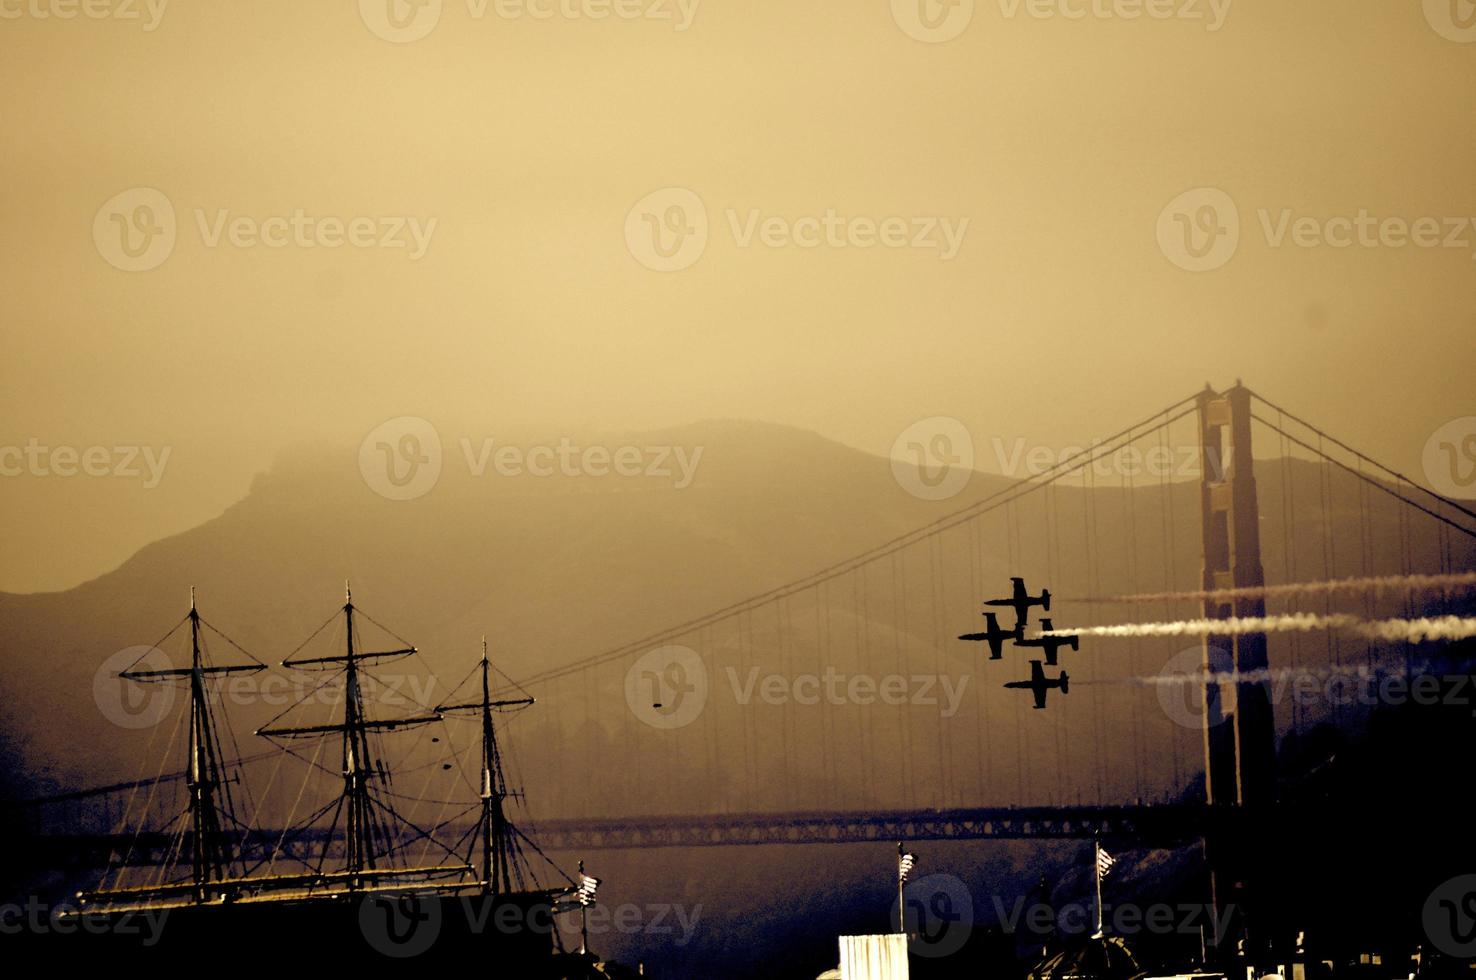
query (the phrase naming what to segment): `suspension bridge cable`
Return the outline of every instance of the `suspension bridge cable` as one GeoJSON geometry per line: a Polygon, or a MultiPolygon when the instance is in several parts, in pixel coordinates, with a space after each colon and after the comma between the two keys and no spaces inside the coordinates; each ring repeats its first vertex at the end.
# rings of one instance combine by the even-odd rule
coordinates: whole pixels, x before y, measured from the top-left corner
{"type": "MultiPolygon", "coordinates": [[[[1401,501],[1409,506],[1476,540],[1476,529],[1468,528],[1452,519],[1400,494],[1397,490],[1380,481],[1370,478],[1344,463],[1327,455],[1322,455],[1325,460],[1401,501]]],[[[1281,429],[1274,423],[1252,412],[1253,419],[1285,436],[1291,442],[1315,454],[1321,455],[1317,448],[1281,429]]],[[[1476,514],[1459,505],[1423,488],[1404,477],[1395,474],[1398,479],[1475,518],[1476,514]]]]}
{"type": "MultiPolygon", "coordinates": [[[[622,657],[692,631],[698,627],[725,620],[744,610],[755,608],[786,595],[790,595],[835,578],[861,565],[889,555],[1004,505],[1008,501],[1021,498],[1088,466],[1103,455],[1121,448],[1115,444],[1140,429],[1139,437],[1153,431],[1152,420],[1197,399],[1197,394],[1177,402],[1144,421],[1122,430],[1092,447],[1070,455],[1047,470],[995,492],[968,506],[858,554],[834,563],[806,576],[661,631],[556,668],[551,668],[525,679],[524,686],[529,687],[622,657]]],[[[1198,411],[1196,404],[1158,424],[1165,425],[1198,411]]]]}

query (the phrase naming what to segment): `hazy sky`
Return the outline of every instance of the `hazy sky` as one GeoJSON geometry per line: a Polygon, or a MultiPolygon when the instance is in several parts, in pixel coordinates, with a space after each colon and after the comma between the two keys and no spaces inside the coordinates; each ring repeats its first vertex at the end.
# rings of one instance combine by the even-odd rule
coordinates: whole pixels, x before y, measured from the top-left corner
{"type": "Polygon", "coordinates": [[[1,273],[0,447],[134,445],[172,451],[162,480],[0,475],[0,589],[60,588],[105,571],[145,541],[200,521],[239,497],[281,446],[325,436],[353,444],[386,418],[409,414],[491,435],[522,426],[573,434],[734,416],[790,423],[881,454],[918,418],[954,416],[981,442],[995,435],[1058,447],[1106,433],[1202,386],[1239,378],[1412,474],[1434,429],[1472,411],[1476,294],[1476,33],[1468,0],[1150,0],[1169,19],[1121,16],[1146,8],[1133,0],[797,2],[782,0],[478,0],[207,3],[86,0],[94,18],[62,0],[0,0],[0,265],[1,273]],[[1390,225],[1356,225],[1361,209],[1371,221],[1437,219],[1439,247],[1413,246],[1390,225]]]}

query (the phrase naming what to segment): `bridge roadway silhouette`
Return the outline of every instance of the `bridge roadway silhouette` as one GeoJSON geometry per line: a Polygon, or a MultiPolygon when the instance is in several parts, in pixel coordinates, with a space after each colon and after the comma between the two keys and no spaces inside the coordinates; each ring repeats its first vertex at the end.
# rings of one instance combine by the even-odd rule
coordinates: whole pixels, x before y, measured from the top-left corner
{"type": "MultiPolygon", "coordinates": [[[[1089,840],[1095,837],[1131,839],[1149,845],[1173,845],[1197,839],[1239,818],[1236,809],[1202,804],[1165,803],[1091,806],[996,807],[848,812],[807,812],[646,816],[599,819],[558,819],[532,822],[527,829],[543,849],[553,851],[630,850],[734,846],[845,844],[939,840],[1089,840]]],[[[104,867],[126,854],[131,864],[152,865],[164,862],[181,846],[178,833],[147,832],[138,834],[42,834],[29,839],[24,856],[39,866],[104,867]]],[[[276,849],[282,859],[310,862],[339,853],[341,842],[319,826],[283,835],[281,829],[258,829],[243,842],[241,853],[248,863],[264,860],[276,849]]],[[[463,828],[448,825],[437,838],[454,842],[463,828]]],[[[405,845],[409,852],[428,846],[423,841],[405,845]]]]}

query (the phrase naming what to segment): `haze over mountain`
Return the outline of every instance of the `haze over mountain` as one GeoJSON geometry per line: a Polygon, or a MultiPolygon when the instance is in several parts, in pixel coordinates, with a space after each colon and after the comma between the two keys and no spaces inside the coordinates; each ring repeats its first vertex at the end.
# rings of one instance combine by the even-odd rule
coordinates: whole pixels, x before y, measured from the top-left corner
{"type": "MultiPolygon", "coordinates": [[[[731,421],[601,437],[604,446],[675,447],[688,462],[685,476],[672,451],[658,476],[653,451],[639,476],[500,476],[491,466],[474,476],[480,447],[449,441],[434,489],[415,500],[387,500],[362,476],[356,446],[304,448],[287,454],[254,482],[249,496],[212,521],[145,547],[119,569],[75,589],[56,594],[0,595],[0,647],[6,662],[6,700],[39,765],[64,786],[115,781],[136,760],[130,734],[110,729],[90,694],[99,665],[122,648],[151,643],[184,615],[190,586],[197,587],[203,616],[265,662],[276,664],[334,612],[350,579],[358,606],[421,649],[429,668],[448,682],[465,674],[487,633],[499,666],[514,679],[564,665],[784,584],[931,522],[1013,484],[1007,478],[974,474],[961,494],[942,501],[923,501],[902,487],[890,462],[789,427],[731,421]],[[47,705],[45,717],[28,715],[25,705],[47,705]],[[75,753],[80,736],[92,747],[75,753]]],[[[822,603],[837,617],[833,633],[895,645],[900,635],[913,663],[968,668],[975,652],[950,639],[977,623],[974,589],[1001,589],[1010,574],[1024,574],[1064,596],[1198,586],[1198,485],[1139,479],[1128,511],[1121,477],[1108,475],[1093,490],[1067,481],[980,520],[977,543],[947,538],[936,569],[920,545],[901,555],[903,605],[892,609],[880,600],[894,588],[877,572],[865,579],[869,608],[848,592],[798,594],[792,601],[809,616],[822,603]],[[916,612],[941,602],[941,621],[924,622],[916,612]]],[[[1302,562],[1319,557],[1323,471],[1300,461],[1286,471],[1269,462],[1260,481],[1268,578],[1284,577],[1281,484],[1289,471],[1302,562]]],[[[1387,564],[1400,550],[1394,505],[1375,499],[1362,511],[1350,477],[1333,471],[1327,519],[1337,541],[1365,540],[1368,552],[1387,564]]],[[[762,619],[746,636],[752,663],[779,664],[762,619]]],[[[1349,543],[1332,556],[1337,575],[1358,574],[1366,551],[1349,543]]],[[[808,641],[816,665],[857,666],[855,649],[820,650],[808,641]]],[[[720,628],[703,651],[716,667],[738,648],[720,628]]],[[[1414,554],[1428,559],[1439,544],[1429,528],[1415,526],[1414,554]]],[[[1157,670],[1150,648],[1136,660],[1090,671],[1157,670]]],[[[1086,609],[1067,607],[1056,614],[1079,624],[1086,609]]],[[[618,686],[602,692],[625,713],[618,686]]]]}
{"type": "MultiPolygon", "coordinates": [[[[95,700],[95,684],[115,684],[102,665],[126,646],[151,643],[183,615],[194,584],[204,617],[262,660],[275,665],[336,611],[348,577],[369,638],[384,639],[379,622],[418,645],[444,691],[467,671],[486,632],[500,667],[515,680],[562,666],[773,588],[901,535],[1016,484],[1008,478],[975,474],[957,497],[929,502],[909,493],[891,462],[789,427],[732,421],[601,437],[603,446],[681,447],[693,470],[669,462],[669,476],[476,476],[460,443],[448,439],[436,485],[417,500],[387,500],[361,472],[358,445],[308,447],[286,454],[224,515],[145,547],[115,571],[62,594],[0,595],[0,653],[5,659],[5,730],[24,774],[9,796],[123,781],[170,768],[163,724],[136,731],[113,725],[95,700]]],[[[707,663],[714,694],[702,721],[672,733],[639,724],[621,688],[630,655],[590,674],[538,688],[539,705],[511,718],[504,739],[530,821],[579,815],[954,806],[1193,794],[1200,735],[1113,679],[1160,672],[1167,658],[1199,641],[1091,642],[1069,661],[1077,685],[1070,698],[1036,714],[999,686],[1005,674],[952,636],[978,627],[977,601],[1018,573],[1054,590],[1060,623],[1197,611],[1195,603],[1123,609],[1080,602],[1082,595],[1198,587],[1199,491],[1193,472],[1130,480],[1110,471],[1061,482],[830,586],[796,592],[777,615],[764,609],[683,638],[707,663]],[[728,681],[758,667],[777,673],[935,673],[963,684],[956,717],[942,719],[935,704],[820,706],[734,703],[728,681]],[[1085,724],[1100,725],[1094,745],[1080,741],[1085,724]]],[[[794,911],[833,891],[827,929],[880,929],[886,899],[856,848],[601,853],[613,903],[678,903],[703,917],[696,940],[678,947],[666,935],[601,936],[602,947],[686,971],[724,956],[740,970],[786,944],[809,948],[807,966],[825,966],[828,942],[793,935],[794,911]],[[756,907],[747,897],[777,885],[794,900],[756,907]]],[[[1298,580],[1392,570],[1406,551],[1422,569],[1438,568],[1439,535],[1416,521],[1406,549],[1395,507],[1348,477],[1301,461],[1258,465],[1267,578],[1285,580],[1295,551],[1298,580]],[[1283,517],[1299,530],[1290,552],[1283,517]]],[[[1041,873],[1066,874],[1062,901],[1077,899],[1076,847],[931,845],[925,860],[970,882],[986,882],[1007,908],[1041,873]]],[[[1148,854],[1141,884],[1153,896],[1194,895],[1198,880],[1181,855],[1148,854]]],[[[284,705],[228,704],[241,756],[261,755],[247,732],[284,705]]],[[[1272,637],[1273,663],[1318,666],[1333,656],[1330,647],[1272,637]]],[[[435,800],[460,786],[435,766],[400,790],[435,800]]],[[[424,769],[425,746],[388,760],[424,769]]],[[[269,763],[246,767],[258,795],[269,763]]],[[[210,635],[217,663],[239,656],[210,635]]],[[[267,825],[285,817],[280,801],[264,810],[267,825]]],[[[1452,563],[1471,568],[1471,551],[1455,548],[1452,563]]],[[[980,892],[980,919],[997,914],[980,892]]],[[[178,663],[179,634],[164,649],[178,663]]]]}

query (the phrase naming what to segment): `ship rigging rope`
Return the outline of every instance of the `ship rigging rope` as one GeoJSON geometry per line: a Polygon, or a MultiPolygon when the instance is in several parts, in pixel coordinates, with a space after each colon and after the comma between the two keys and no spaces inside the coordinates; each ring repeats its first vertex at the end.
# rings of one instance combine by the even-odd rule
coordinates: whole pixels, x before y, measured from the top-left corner
{"type": "Polygon", "coordinates": [[[235,649],[262,667],[267,668],[267,664],[248,651],[228,635],[213,625],[202,616],[198,619],[201,624],[224,640],[235,649]]]}
{"type": "MultiPolygon", "coordinates": [[[[416,835],[400,842],[399,846],[402,849],[422,838],[440,848],[450,857],[457,858],[458,854],[434,836],[439,827],[434,827],[430,830],[424,830],[406,818],[389,803],[371,794],[368,798],[371,804],[380,808],[393,820],[397,821],[415,831],[416,835]]],[[[380,832],[386,842],[390,841],[388,830],[381,825],[380,832]]]]}
{"type": "Polygon", "coordinates": [[[164,828],[166,832],[177,823],[181,823],[181,827],[179,833],[173,836],[165,860],[160,863],[153,877],[152,887],[158,887],[163,884],[167,872],[172,869],[182,846],[184,830],[181,821],[188,811],[188,807],[176,814],[164,828]]]}
{"type": "MultiPolygon", "coordinates": [[[[135,822],[135,830],[121,864],[126,866],[131,859],[143,832],[143,817],[150,811],[165,766],[169,759],[186,714],[181,712],[171,729],[171,734],[160,762],[159,770],[154,780],[148,783],[149,788],[140,813],[139,820],[135,822]]],[[[136,794],[136,790],[131,793],[123,814],[120,827],[126,827],[129,822],[129,816],[136,794]]],[[[108,871],[105,871],[99,883],[99,889],[107,882],[108,871]]],[[[152,734],[148,745],[152,747],[153,741],[152,734]]],[[[118,872],[121,881],[121,865],[118,872]]]]}
{"type": "MultiPolygon", "coordinates": [[[[247,870],[244,877],[248,877],[263,865],[267,866],[268,874],[274,869],[277,857],[285,855],[284,846],[288,836],[303,834],[332,807],[339,801],[335,798],[326,803],[300,826],[294,827],[290,825],[284,828],[283,833],[276,846],[247,870]]],[[[309,867],[308,862],[295,856],[287,855],[289,859],[303,865],[305,869],[309,867]]]]}
{"type": "MultiPolygon", "coordinates": [[[[190,617],[187,613],[179,622],[140,654],[141,655],[119,674],[128,673],[146,657],[156,651],[186,623],[188,622],[190,617]]],[[[160,680],[164,678],[139,679],[139,682],[160,680]]]]}
{"type": "MultiPolygon", "coordinates": [[[[210,770],[208,778],[221,789],[224,804],[222,811],[231,823],[241,826],[236,816],[236,803],[231,780],[226,777],[229,771],[219,758],[220,748],[224,743],[220,736],[221,722],[218,714],[208,711],[208,706],[204,716],[210,735],[208,745],[207,763],[210,770]]],[[[227,716],[224,724],[225,732],[229,736],[231,750],[238,759],[241,755],[240,746],[227,716]]],[[[265,669],[266,665],[242,648],[227,636],[213,627],[208,627],[217,635],[225,639],[229,644],[265,669]]],[[[200,638],[200,659],[202,664],[210,664],[208,644],[202,634],[200,638]]],[[[246,801],[254,811],[255,805],[248,784],[243,780],[240,787],[246,801]]],[[[196,839],[193,845],[198,850],[209,842],[196,839]]],[[[228,866],[232,859],[227,857],[228,866]]],[[[222,831],[217,825],[215,831],[222,831]]]]}
{"type": "MultiPolygon", "coordinates": [[[[330,684],[334,683],[338,678],[337,673],[327,676],[299,699],[286,706],[282,711],[266,722],[258,727],[258,731],[269,728],[274,725],[288,714],[308,701],[330,684]]],[[[275,744],[273,737],[269,735],[263,735],[262,737],[275,744]]],[[[321,627],[318,632],[322,631],[321,627]]]]}
{"type": "MultiPolygon", "coordinates": [[[[457,693],[478,673],[482,662],[478,660],[457,685],[450,690],[441,700],[442,704],[450,703],[455,698],[457,693]]],[[[533,697],[522,685],[498,668],[496,663],[488,663],[494,677],[500,678],[527,697],[533,697]]],[[[522,710],[526,705],[493,707],[493,710],[504,711],[522,710]]],[[[427,710],[437,710],[435,707],[427,710]]]]}
{"type": "Polygon", "coordinates": [[[343,611],[341,606],[323,622],[319,627],[283,658],[284,662],[290,660],[321,634],[328,627],[338,622],[343,611]]]}
{"type": "MultiPolygon", "coordinates": [[[[159,639],[152,644],[119,674],[126,674],[152,653],[160,648],[191,619],[188,613],[159,639]]],[[[248,651],[227,634],[196,613],[199,623],[259,666],[267,668],[267,664],[248,651]]],[[[139,683],[152,683],[177,681],[184,678],[177,676],[129,678],[139,683]]]]}
{"type": "MultiPolygon", "coordinates": [[[[479,800],[468,801],[467,799],[437,799],[381,790],[381,795],[411,803],[430,805],[438,805],[443,807],[454,806],[460,806],[475,807],[479,805],[479,800]]],[[[456,816],[443,820],[439,814],[434,825],[440,827],[452,820],[456,819],[456,816]]]]}
{"type": "MultiPolygon", "coordinates": [[[[129,787],[130,792],[124,804],[119,821],[114,831],[114,835],[120,835],[126,831],[130,814],[139,789],[145,784],[144,774],[147,770],[149,760],[152,756],[152,751],[159,732],[159,725],[152,726],[146,746],[140,758],[136,776],[129,787]]],[[[155,779],[148,782],[151,794],[163,776],[163,760],[161,760],[159,772],[155,779]]],[[[100,882],[99,887],[106,881],[107,875],[105,871],[100,882]]],[[[43,798],[35,802],[45,803],[47,799],[43,798]]],[[[62,799],[75,794],[66,794],[62,799]]],[[[163,759],[168,759],[167,752],[163,759]]]]}
{"type": "MultiPolygon", "coordinates": [[[[449,727],[442,717],[441,726],[444,731],[448,750],[458,773],[464,782],[469,782],[465,775],[465,769],[459,753],[455,748],[450,736],[449,727]]],[[[447,806],[454,805],[449,801],[443,801],[436,816],[437,828],[444,825],[443,819],[447,806]]],[[[428,775],[420,793],[422,800],[428,788],[436,770],[432,769],[428,775]]],[[[424,863],[428,848],[428,844],[421,852],[420,863],[424,863]]],[[[391,792],[391,796],[399,795],[391,792]]],[[[435,801],[424,801],[432,803],[435,801]]]]}
{"type": "Polygon", "coordinates": [[[260,801],[253,804],[254,808],[250,820],[250,825],[253,831],[259,827],[261,817],[276,783],[286,757],[275,744],[273,750],[262,754],[263,757],[274,756],[276,760],[261,796],[260,801]]]}
{"type": "Polygon", "coordinates": [[[375,619],[365,611],[356,605],[353,610],[362,618],[368,621],[382,630],[392,638],[406,647],[418,653],[418,650],[414,644],[399,635],[375,619]]]}
{"type": "MultiPolygon", "coordinates": [[[[475,842],[472,836],[479,827],[479,822],[472,822],[457,840],[451,845],[456,852],[456,856],[470,866],[472,862],[475,846],[475,842]],[[466,845],[466,852],[464,858],[460,850],[463,845],[466,845]]],[[[477,804],[472,804],[451,820],[453,820],[465,815],[477,808],[477,804]]],[[[421,862],[423,861],[427,848],[422,850],[421,862]]]]}
{"type": "Polygon", "coordinates": [[[544,852],[531,837],[514,824],[511,828],[515,836],[524,842],[559,874],[570,886],[575,884],[572,878],[556,863],[550,858],[544,852]]]}
{"type": "MultiPolygon", "coordinates": [[[[333,814],[327,833],[327,839],[331,841],[335,832],[347,798],[347,794],[340,793],[332,800],[333,814]]],[[[317,863],[313,870],[314,875],[321,876],[331,848],[324,846],[317,863]]],[[[348,842],[346,833],[346,847],[351,849],[352,845],[348,842]]]]}
{"type": "Polygon", "coordinates": [[[836,578],[856,568],[896,553],[914,544],[1008,504],[1088,466],[1099,457],[1123,448],[1115,444],[1137,432],[1137,438],[1198,411],[1197,392],[1088,448],[1066,457],[1045,471],[1009,485],[957,511],[801,578],[634,641],[609,649],[558,668],[551,668],[526,679],[524,684],[530,687],[623,657],[710,624],[726,620],[739,613],[800,592],[836,578]],[[1187,403],[1190,407],[1170,416],[1187,403]],[[1163,421],[1154,422],[1160,415],[1167,416],[1163,421]]]}
{"type": "MultiPolygon", "coordinates": [[[[268,874],[274,869],[277,855],[280,854],[287,837],[293,831],[293,820],[307,788],[308,780],[303,778],[297,795],[285,821],[282,833],[275,848],[273,849],[268,866],[268,874]]],[[[327,744],[327,739],[320,739],[310,765],[317,766],[319,757],[327,744]]],[[[286,753],[297,757],[297,753],[293,752],[285,746],[278,746],[286,753]]],[[[313,818],[314,821],[320,817],[321,813],[313,818]]],[[[326,812],[326,805],[321,812],[326,812]]]]}

